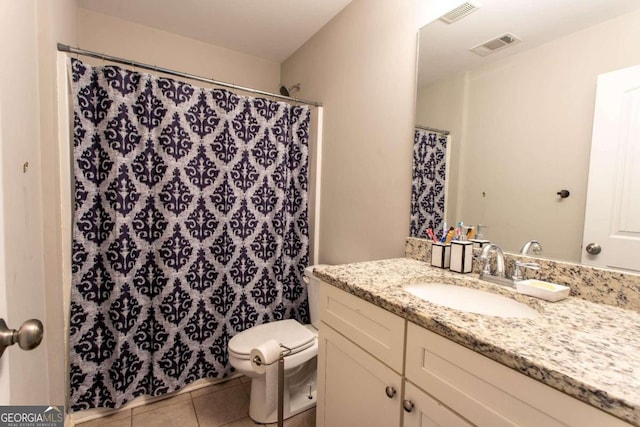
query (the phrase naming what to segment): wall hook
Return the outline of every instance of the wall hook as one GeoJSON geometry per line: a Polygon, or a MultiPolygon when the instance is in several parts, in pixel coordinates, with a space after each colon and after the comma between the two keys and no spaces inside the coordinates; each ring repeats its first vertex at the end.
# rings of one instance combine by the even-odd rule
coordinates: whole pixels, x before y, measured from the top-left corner
{"type": "Polygon", "coordinates": [[[568,190],[564,189],[557,192],[557,196],[558,194],[562,199],[567,198],[570,196],[570,192],[568,190]]]}

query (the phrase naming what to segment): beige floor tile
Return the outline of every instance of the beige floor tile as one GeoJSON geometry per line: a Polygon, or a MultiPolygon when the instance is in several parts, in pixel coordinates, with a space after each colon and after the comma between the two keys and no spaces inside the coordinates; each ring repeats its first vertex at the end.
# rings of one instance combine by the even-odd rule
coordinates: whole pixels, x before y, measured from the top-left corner
{"type": "Polygon", "coordinates": [[[216,427],[223,426],[229,423],[240,420],[248,416],[249,404],[249,397],[241,385],[226,388],[219,391],[207,394],[194,398],[193,402],[200,426],[205,427],[216,427]]]}
{"type": "Polygon", "coordinates": [[[241,383],[246,393],[250,396],[251,390],[251,381],[249,378],[249,381],[242,382],[241,380],[241,383]]]}
{"type": "MultiPolygon", "coordinates": [[[[315,427],[316,423],[316,409],[315,407],[288,419],[284,423],[284,427],[315,427]]],[[[277,427],[277,422],[272,424],[268,424],[267,427],[277,427]]]]}
{"type": "MultiPolygon", "coordinates": [[[[233,423],[226,424],[222,427],[256,427],[263,426],[266,424],[262,424],[256,423],[249,417],[247,417],[240,420],[232,422],[233,423]]],[[[207,427],[205,426],[201,424],[201,427],[207,427]]]]}
{"type": "Polygon", "coordinates": [[[178,403],[187,401],[191,402],[191,397],[189,393],[183,393],[164,399],[151,403],[139,407],[133,408],[133,416],[147,412],[156,410],[165,406],[173,405],[178,403]]]}
{"type": "Polygon", "coordinates": [[[131,427],[131,410],[125,410],[109,416],[103,417],[86,422],[82,423],[76,424],[77,427],[131,427]]]}
{"type": "Polygon", "coordinates": [[[136,414],[134,409],[134,414],[132,418],[132,427],[198,427],[198,422],[190,396],[187,394],[181,396],[187,396],[187,401],[183,398],[177,403],[156,407],[152,410],[136,414]]]}
{"type": "Polygon", "coordinates": [[[293,417],[285,423],[286,427],[316,427],[316,407],[308,410],[304,412],[293,417]]]}
{"type": "Polygon", "coordinates": [[[219,391],[223,389],[241,385],[240,379],[236,378],[231,380],[215,384],[195,390],[191,392],[192,399],[194,398],[215,392],[219,391]]]}

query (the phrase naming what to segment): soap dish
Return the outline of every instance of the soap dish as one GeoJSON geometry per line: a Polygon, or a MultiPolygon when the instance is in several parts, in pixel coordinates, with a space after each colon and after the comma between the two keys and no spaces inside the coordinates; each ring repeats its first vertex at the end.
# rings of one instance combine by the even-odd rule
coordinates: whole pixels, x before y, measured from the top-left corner
{"type": "Polygon", "coordinates": [[[554,302],[564,299],[569,295],[570,289],[568,286],[560,285],[553,283],[534,279],[525,280],[516,282],[516,288],[519,293],[535,297],[549,301],[554,302]]]}

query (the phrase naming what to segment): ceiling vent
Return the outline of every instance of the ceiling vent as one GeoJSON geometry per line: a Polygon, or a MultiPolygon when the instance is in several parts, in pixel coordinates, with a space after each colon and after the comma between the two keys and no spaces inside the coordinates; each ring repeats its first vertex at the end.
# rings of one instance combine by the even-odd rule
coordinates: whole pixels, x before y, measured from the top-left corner
{"type": "Polygon", "coordinates": [[[453,23],[475,11],[480,7],[479,3],[467,1],[439,18],[441,20],[449,24],[453,23]]]}
{"type": "Polygon", "coordinates": [[[521,41],[519,38],[514,35],[509,33],[506,33],[495,38],[491,39],[471,48],[470,50],[475,53],[483,57],[517,43],[521,41]]]}

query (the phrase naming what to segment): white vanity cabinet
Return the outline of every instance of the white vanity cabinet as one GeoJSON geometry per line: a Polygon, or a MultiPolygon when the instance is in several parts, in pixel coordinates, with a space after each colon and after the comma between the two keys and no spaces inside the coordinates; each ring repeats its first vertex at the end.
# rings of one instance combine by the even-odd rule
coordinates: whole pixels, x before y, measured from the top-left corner
{"type": "Polygon", "coordinates": [[[568,426],[583,427],[630,427],[628,423],[490,359],[412,323],[408,323],[407,334],[405,377],[429,393],[437,400],[462,416],[472,424],[478,426],[505,427],[526,426],[537,427],[541,426],[550,427],[568,426]]]}
{"type": "Polygon", "coordinates": [[[489,427],[557,427],[561,426],[590,427],[630,427],[624,421],[410,322],[400,317],[335,287],[322,283],[320,290],[320,313],[321,325],[319,333],[318,372],[317,427],[468,427],[472,426],[489,427]]]}
{"type": "Polygon", "coordinates": [[[402,318],[341,290],[323,283],[320,292],[320,316],[322,323],[319,334],[318,373],[317,427],[393,427],[402,425],[406,427],[428,426],[467,427],[471,426],[427,394],[410,383],[405,384],[404,398],[402,393],[406,321],[402,318]],[[404,404],[409,412],[402,413],[404,404]]]}
{"type": "Polygon", "coordinates": [[[319,333],[318,372],[317,427],[370,427],[388,427],[399,426],[401,421],[402,372],[404,353],[405,320],[372,304],[322,282],[320,290],[320,318],[322,322],[319,333]]]}

